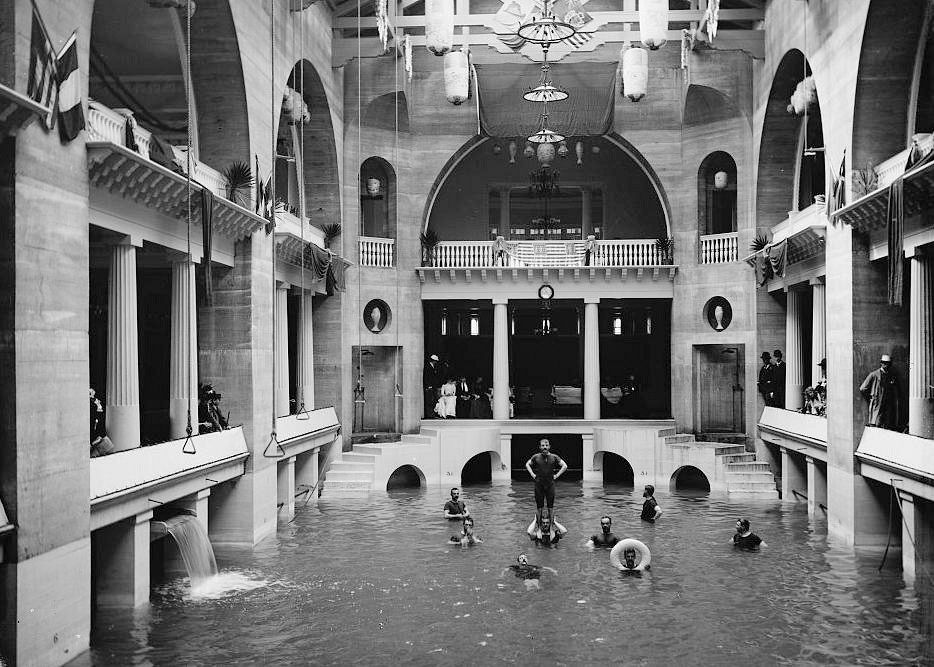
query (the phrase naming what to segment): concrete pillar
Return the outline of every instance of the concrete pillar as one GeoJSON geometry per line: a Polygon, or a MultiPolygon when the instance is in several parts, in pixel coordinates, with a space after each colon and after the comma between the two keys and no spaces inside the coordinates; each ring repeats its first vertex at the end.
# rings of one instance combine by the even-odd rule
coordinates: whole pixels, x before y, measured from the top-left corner
{"type": "MultiPolygon", "coordinates": [[[[589,297],[585,300],[584,317],[584,376],[583,387],[584,419],[593,420],[600,420],[600,361],[598,313],[598,306],[600,299],[596,297],[589,297]]],[[[585,470],[588,465],[585,460],[585,470]]]]}
{"type": "Polygon", "coordinates": [[[508,300],[504,298],[493,298],[494,320],[493,378],[493,418],[497,420],[507,420],[509,416],[509,349],[508,300]]]}
{"type": "Polygon", "coordinates": [[[510,239],[510,192],[509,188],[502,188],[500,191],[500,205],[499,228],[499,234],[506,239],[510,239]]]}
{"type": "Polygon", "coordinates": [[[136,516],[101,529],[96,536],[98,543],[97,603],[101,606],[117,606],[136,607],[148,602],[150,586],[150,528],[149,523],[153,516],[152,511],[146,511],[136,516]]]}
{"type": "Polygon", "coordinates": [[[787,293],[786,310],[786,338],[785,361],[786,365],[785,388],[785,408],[791,410],[799,410],[803,404],[804,373],[803,362],[802,309],[802,296],[800,292],[789,289],[787,293]]]}
{"type": "Polygon", "coordinates": [[[822,370],[817,364],[826,357],[826,287],[821,277],[811,281],[812,291],[812,346],[810,375],[811,379],[811,386],[816,386],[822,378],[822,370]]]}
{"type": "Polygon", "coordinates": [[[808,487],[808,483],[801,465],[796,459],[795,453],[785,448],[781,448],[782,478],[782,500],[785,502],[797,502],[801,499],[792,492],[795,491],[802,494],[806,493],[808,487]]]}
{"type": "Polygon", "coordinates": [[[807,478],[807,500],[808,512],[809,516],[820,515],[821,505],[826,507],[827,499],[827,482],[826,469],[816,460],[812,456],[805,457],[807,478]]]}
{"type": "Polygon", "coordinates": [[[295,515],[296,475],[295,477],[296,463],[296,457],[293,456],[283,460],[278,463],[277,474],[277,502],[279,519],[283,521],[290,521],[295,515]]]}
{"type": "Polygon", "coordinates": [[[582,238],[586,239],[588,235],[593,234],[592,227],[592,190],[585,186],[581,188],[582,198],[581,218],[582,238]]]}
{"type": "Polygon", "coordinates": [[[192,434],[198,435],[198,356],[197,333],[197,311],[195,293],[195,265],[186,254],[174,255],[172,262],[171,326],[170,351],[170,393],[169,402],[170,436],[174,439],[187,437],[188,411],[190,407],[192,434]]]}
{"type": "Polygon", "coordinates": [[[903,577],[906,582],[914,582],[916,575],[916,566],[917,560],[915,538],[915,526],[918,524],[914,496],[904,491],[897,491],[902,517],[902,561],[903,577]]]}
{"type": "Polygon", "coordinates": [[[300,326],[299,345],[300,349],[299,366],[296,370],[297,377],[299,381],[299,389],[297,398],[296,413],[300,409],[303,401],[305,410],[310,411],[314,409],[315,403],[314,395],[313,318],[312,307],[313,293],[310,289],[302,297],[303,311],[300,315],[300,326]]]}
{"type": "Polygon", "coordinates": [[[296,492],[307,491],[311,494],[310,497],[301,499],[303,503],[316,504],[318,496],[318,490],[317,486],[319,477],[319,450],[316,449],[296,457],[295,470],[295,480],[296,492]]]}
{"type": "Polygon", "coordinates": [[[108,293],[108,321],[106,407],[106,430],[117,451],[132,449],[140,446],[140,416],[136,249],[128,237],[112,247],[108,293]]]}
{"type": "Polygon", "coordinates": [[[275,357],[276,391],[274,408],[277,418],[291,414],[289,401],[290,397],[289,392],[290,383],[288,345],[288,313],[287,309],[289,284],[285,283],[278,283],[276,291],[275,311],[276,325],[276,350],[275,357]]]}
{"type": "Polygon", "coordinates": [[[497,470],[497,465],[493,466],[491,482],[501,484],[509,484],[511,481],[511,471],[512,467],[511,456],[511,443],[512,435],[500,433],[500,465],[497,470]]]}
{"type": "Polygon", "coordinates": [[[908,399],[909,433],[928,439],[934,438],[934,373],[934,274],[931,257],[917,251],[911,259],[909,343],[909,383],[908,399]]]}
{"type": "Polygon", "coordinates": [[[593,433],[584,433],[582,436],[582,449],[583,481],[590,481],[603,482],[603,477],[602,470],[595,470],[594,465],[595,450],[593,433]]]}

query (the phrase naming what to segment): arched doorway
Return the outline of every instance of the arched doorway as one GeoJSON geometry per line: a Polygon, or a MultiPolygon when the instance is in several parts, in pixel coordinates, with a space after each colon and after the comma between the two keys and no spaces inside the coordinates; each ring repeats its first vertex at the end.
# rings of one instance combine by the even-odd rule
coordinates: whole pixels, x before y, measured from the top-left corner
{"type": "Polygon", "coordinates": [[[420,469],[413,465],[403,465],[394,470],[387,482],[386,490],[389,491],[402,489],[419,488],[424,487],[426,479],[424,475],[420,469]]]}
{"type": "Polygon", "coordinates": [[[474,484],[489,484],[492,480],[492,470],[494,463],[494,455],[498,461],[498,457],[492,452],[482,452],[470,458],[464,465],[461,472],[461,485],[466,486],[474,484]]]}
{"type": "Polygon", "coordinates": [[[603,475],[603,483],[630,487],[634,487],[634,472],[632,466],[626,459],[619,455],[611,452],[597,452],[595,455],[595,469],[598,465],[602,467],[603,475]],[[596,460],[602,456],[602,461],[596,460]]]}
{"type": "Polygon", "coordinates": [[[709,493],[710,489],[710,484],[706,475],[698,468],[694,466],[687,465],[679,468],[674,472],[671,478],[670,485],[671,490],[676,491],[702,492],[709,493]]]}

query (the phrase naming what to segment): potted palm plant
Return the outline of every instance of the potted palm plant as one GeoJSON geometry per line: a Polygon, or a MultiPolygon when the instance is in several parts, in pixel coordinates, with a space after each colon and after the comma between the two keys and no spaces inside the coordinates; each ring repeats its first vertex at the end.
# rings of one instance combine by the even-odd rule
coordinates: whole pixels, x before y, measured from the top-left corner
{"type": "Polygon", "coordinates": [[[330,249],[330,245],[335,239],[341,235],[342,227],[339,223],[331,223],[323,226],[322,231],[324,235],[324,244],[326,249],[330,249]]]}
{"type": "Polygon", "coordinates": [[[223,173],[227,183],[227,187],[226,191],[227,199],[243,207],[249,207],[250,197],[254,183],[254,179],[249,165],[243,162],[238,161],[230,165],[223,173]]]}
{"type": "Polygon", "coordinates": [[[662,264],[670,265],[673,264],[673,257],[674,239],[670,237],[665,238],[660,238],[656,239],[655,243],[659,258],[662,264]]]}
{"type": "Polygon", "coordinates": [[[440,240],[437,234],[433,229],[429,228],[420,235],[422,251],[422,260],[423,266],[433,266],[435,259],[435,254],[436,248],[440,240]]]}

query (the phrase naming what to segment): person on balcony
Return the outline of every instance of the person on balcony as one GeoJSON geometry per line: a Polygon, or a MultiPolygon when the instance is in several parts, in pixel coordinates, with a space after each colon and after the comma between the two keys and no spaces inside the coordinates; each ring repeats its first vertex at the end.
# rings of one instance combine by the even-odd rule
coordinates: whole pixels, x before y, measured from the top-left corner
{"type": "Polygon", "coordinates": [[[773,352],[774,361],[773,366],[773,387],[775,407],[785,408],[785,382],[787,366],[783,360],[783,356],[781,351],[777,349],[773,352]]]}
{"type": "Polygon", "coordinates": [[[457,398],[456,411],[457,418],[468,418],[470,417],[474,400],[469,383],[467,382],[466,377],[462,375],[457,381],[456,394],[457,398]]]}
{"type": "Polygon", "coordinates": [[[869,416],[867,425],[890,430],[898,430],[899,423],[900,395],[900,385],[898,376],[892,366],[891,357],[887,354],[882,354],[880,361],[880,368],[869,373],[860,386],[859,391],[869,402],[869,416]]]}
{"type": "Polygon", "coordinates": [[[198,424],[200,433],[216,432],[228,429],[228,419],[220,411],[219,404],[222,396],[214,390],[213,385],[207,384],[202,386],[200,394],[198,424]]]}
{"type": "Polygon", "coordinates": [[[475,380],[472,387],[472,402],[469,417],[473,419],[492,419],[492,405],[490,389],[483,378],[478,376],[475,380]]]}
{"type": "Polygon", "coordinates": [[[771,358],[771,354],[768,351],[761,353],[762,365],[759,370],[757,385],[758,389],[764,400],[766,406],[775,406],[774,369],[771,358]]]}
{"type": "Polygon", "coordinates": [[[441,377],[440,361],[438,355],[431,353],[423,370],[424,413],[425,418],[432,418],[434,415],[434,409],[438,396],[438,390],[442,384],[441,377]]]}
{"type": "Polygon", "coordinates": [[[449,377],[445,383],[441,385],[439,398],[434,409],[437,416],[443,419],[456,418],[457,393],[456,383],[453,377],[449,377]]]}
{"type": "Polygon", "coordinates": [[[89,391],[90,401],[90,455],[92,458],[106,455],[112,453],[115,448],[112,442],[106,434],[104,414],[104,410],[100,400],[96,396],[96,391],[91,387],[89,391]]]}

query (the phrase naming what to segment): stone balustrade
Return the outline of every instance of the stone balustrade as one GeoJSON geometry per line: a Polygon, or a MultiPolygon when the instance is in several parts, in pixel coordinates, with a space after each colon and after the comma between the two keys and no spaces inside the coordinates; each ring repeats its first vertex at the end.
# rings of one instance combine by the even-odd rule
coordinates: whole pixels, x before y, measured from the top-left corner
{"type": "Polygon", "coordinates": [[[498,247],[496,241],[442,241],[433,250],[429,265],[439,268],[491,268],[496,266],[525,268],[532,267],[639,267],[672,265],[671,259],[663,256],[654,239],[628,239],[594,241],[588,257],[587,241],[507,241],[498,247]]]}
{"type": "Polygon", "coordinates": [[[369,237],[361,236],[359,239],[359,265],[369,267],[382,267],[386,268],[394,266],[394,239],[388,238],[369,237]]]}
{"type": "MultiPolygon", "coordinates": [[[[878,181],[877,188],[887,188],[895,179],[906,171],[906,167],[911,148],[909,147],[882,162],[874,168],[878,181]]],[[[926,134],[921,136],[919,143],[920,148],[924,151],[931,150],[934,146],[934,134],[926,134]]]]}
{"type": "Polygon", "coordinates": [[[699,264],[713,264],[734,262],[738,261],[738,232],[730,232],[726,233],[703,235],[700,236],[700,249],[699,264]]]}

